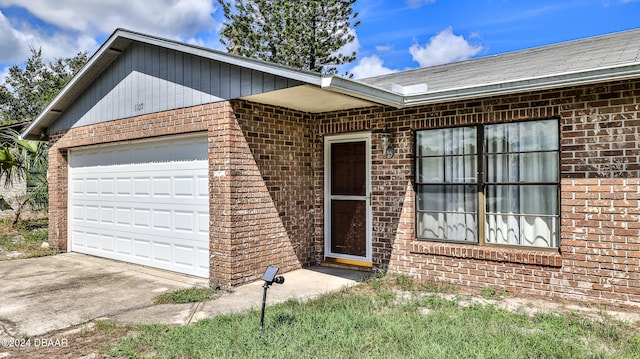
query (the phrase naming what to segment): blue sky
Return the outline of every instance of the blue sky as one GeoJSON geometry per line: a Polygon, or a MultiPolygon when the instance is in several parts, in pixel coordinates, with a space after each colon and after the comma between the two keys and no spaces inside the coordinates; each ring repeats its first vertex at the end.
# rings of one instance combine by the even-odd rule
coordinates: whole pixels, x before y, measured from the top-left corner
{"type": "MultiPolygon", "coordinates": [[[[396,71],[496,54],[640,27],[640,0],[585,0],[563,1],[531,0],[480,0],[466,1],[443,0],[357,0],[354,7],[362,24],[354,30],[356,41],[346,50],[357,50],[357,61],[342,68],[358,77],[372,76],[396,71]]],[[[102,42],[118,27],[223,50],[219,40],[219,31],[223,16],[216,0],[8,0],[0,0],[0,84],[11,65],[20,64],[30,56],[29,47],[41,48],[46,59],[70,57],[81,51],[95,52],[102,42]]]]}

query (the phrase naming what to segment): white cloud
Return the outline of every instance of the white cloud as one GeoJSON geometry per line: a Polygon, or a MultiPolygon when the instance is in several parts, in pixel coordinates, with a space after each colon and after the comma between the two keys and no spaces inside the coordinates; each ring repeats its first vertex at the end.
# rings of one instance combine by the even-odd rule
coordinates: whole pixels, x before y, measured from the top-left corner
{"type": "MultiPolygon", "coordinates": [[[[5,80],[6,78],[9,74],[9,68],[11,67],[6,67],[2,69],[0,69],[0,86],[5,84],[5,80]]],[[[10,91],[12,91],[12,90],[8,84],[7,87],[9,87],[10,91]]]]}
{"type": "Polygon", "coordinates": [[[65,58],[75,56],[78,52],[96,49],[98,45],[95,39],[91,36],[83,34],[68,34],[57,32],[49,34],[24,22],[15,24],[11,22],[0,11],[0,33],[4,34],[0,38],[0,64],[14,64],[24,61],[31,56],[30,48],[42,49],[43,57],[47,60],[55,58],[65,58]]]}
{"type": "Polygon", "coordinates": [[[16,30],[2,12],[0,10],[0,32],[3,36],[0,36],[0,63],[7,62],[12,62],[24,60],[23,56],[28,50],[28,46],[25,46],[25,42],[29,40],[29,36],[21,31],[16,30]]]}
{"type": "Polygon", "coordinates": [[[436,0],[405,0],[405,3],[411,8],[417,8],[427,4],[431,4],[436,2],[436,0]]]}
{"type": "Polygon", "coordinates": [[[82,1],[72,0],[0,0],[0,6],[15,6],[24,8],[34,16],[43,21],[64,30],[86,33],[111,33],[115,28],[122,27],[132,30],[164,36],[186,33],[191,33],[207,29],[212,30],[215,24],[211,15],[216,9],[211,0],[158,0],[151,2],[124,0],[86,0],[82,1]]]}
{"type": "Polygon", "coordinates": [[[381,52],[387,52],[393,50],[393,45],[378,45],[375,47],[376,51],[381,52]]]}
{"type": "Polygon", "coordinates": [[[332,54],[335,55],[341,54],[345,56],[350,56],[355,52],[356,54],[359,50],[361,46],[356,32],[354,28],[349,28],[348,35],[353,35],[354,37],[353,41],[350,42],[346,44],[336,51],[336,52],[332,54]]]}
{"type": "Polygon", "coordinates": [[[15,64],[20,65],[31,56],[30,48],[41,49],[44,61],[50,61],[56,58],[68,58],[85,51],[90,55],[97,49],[102,41],[118,27],[214,48],[221,48],[216,36],[207,36],[219,32],[220,24],[212,17],[216,9],[214,0],[156,0],[149,2],[130,0],[55,0],[0,0],[0,84],[4,83],[9,67],[15,64]],[[20,9],[19,11],[10,11],[9,8],[20,9]]]}
{"type": "Polygon", "coordinates": [[[421,67],[431,66],[441,64],[469,59],[471,57],[479,53],[484,47],[478,46],[471,45],[462,35],[454,35],[451,27],[447,27],[435,36],[431,37],[428,43],[424,46],[417,44],[412,45],[409,50],[414,61],[418,62],[421,67]]]}
{"type": "Polygon", "coordinates": [[[355,79],[378,76],[396,72],[398,71],[383,66],[383,61],[376,55],[366,57],[362,58],[357,65],[353,67],[350,71],[354,78],[355,79]]]}
{"type": "Polygon", "coordinates": [[[111,33],[118,27],[192,43],[204,44],[197,37],[198,33],[216,32],[218,24],[211,15],[216,11],[215,0],[158,0],[151,2],[128,0],[55,0],[0,0],[0,7],[17,7],[25,10],[38,21],[25,18],[8,18],[0,11],[0,64],[12,64],[24,61],[30,56],[29,47],[41,48],[44,59],[73,57],[79,52],[88,51],[90,55],[97,49],[104,36],[111,33]]]}

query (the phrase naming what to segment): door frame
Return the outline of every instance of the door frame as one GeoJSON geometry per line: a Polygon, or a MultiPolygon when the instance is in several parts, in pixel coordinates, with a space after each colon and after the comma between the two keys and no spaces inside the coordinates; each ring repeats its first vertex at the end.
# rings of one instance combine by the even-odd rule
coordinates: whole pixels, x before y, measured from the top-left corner
{"type": "Polygon", "coordinates": [[[324,136],[324,259],[330,258],[358,264],[369,265],[372,263],[372,219],[371,196],[371,168],[372,164],[371,151],[371,132],[360,132],[354,133],[324,136]],[[365,172],[366,180],[366,194],[363,198],[366,202],[366,257],[349,255],[331,252],[331,202],[332,198],[331,193],[331,144],[335,143],[358,142],[365,141],[365,146],[366,168],[365,172]]]}

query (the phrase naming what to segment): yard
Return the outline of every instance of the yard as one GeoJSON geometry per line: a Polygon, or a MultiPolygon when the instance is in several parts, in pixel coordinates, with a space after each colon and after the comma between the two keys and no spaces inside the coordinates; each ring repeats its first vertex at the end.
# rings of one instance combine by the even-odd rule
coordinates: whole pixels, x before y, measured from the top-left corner
{"type": "MultiPolygon", "coordinates": [[[[212,318],[182,328],[162,325],[140,326],[123,326],[101,321],[51,334],[46,337],[63,340],[62,345],[22,348],[13,352],[10,358],[81,357],[168,358],[264,358],[322,357],[339,358],[370,357],[429,358],[640,358],[640,318],[632,313],[613,316],[601,308],[581,307],[527,298],[518,298],[499,290],[488,288],[478,293],[462,293],[460,289],[433,282],[417,282],[406,276],[380,275],[371,278],[358,286],[308,302],[293,301],[268,307],[263,335],[259,334],[260,311],[254,311],[212,318]]],[[[42,245],[47,239],[46,220],[21,222],[18,228],[11,229],[8,222],[0,222],[0,260],[6,260],[54,254],[42,245]]],[[[177,297],[180,301],[199,300],[200,293],[181,292],[177,297]]]]}
{"type": "Polygon", "coordinates": [[[464,294],[453,288],[433,283],[416,283],[407,277],[388,275],[373,278],[356,287],[307,302],[292,301],[268,307],[263,335],[259,333],[260,311],[255,311],[217,317],[182,327],[160,325],[140,326],[120,326],[100,321],[91,328],[53,334],[48,337],[65,338],[69,346],[61,348],[34,348],[18,353],[30,358],[60,357],[177,358],[357,358],[361,357],[380,358],[640,358],[640,322],[622,322],[597,308],[583,308],[580,312],[567,305],[549,306],[542,300],[517,307],[513,303],[529,303],[527,299],[510,297],[509,293],[488,289],[474,295],[464,294]]]}
{"type": "Polygon", "coordinates": [[[47,240],[48,232],[47,228],[48,222],[47,218],[41,218],[24,221],[20,221],[14,229],[11,225],[11,220],[7,219],[0,220],[0,260],[7,260],[42,256],[55,254],[55,251],[49,249],[47,240]]]}
{"type": "Polygon", "coordinates": [[[514,311],[499,309],[492,303],[500,302],[500,296],[507,294],[487,289],[475,297],[452,293],[452,289],[429,283],[415,283],[407,277],[388,276],[383,278],[374,278],[351,290],[347,290],[306,303],[290,302],[268,308],[264,335],[258,333],[259,311],[215,318],[184,327],[148,326],[138,328],[138,333],[123,340],[109,351],[112,355],[129,357],[192,358],[246,357],[251,358],[295,358],[299,357],[348,358],[367,357],[378,358],[637,358],[640,354],[640,334],[637,327],[612,320],[594,321],[574,312],[536,312],[524,308],[514,311]]]}

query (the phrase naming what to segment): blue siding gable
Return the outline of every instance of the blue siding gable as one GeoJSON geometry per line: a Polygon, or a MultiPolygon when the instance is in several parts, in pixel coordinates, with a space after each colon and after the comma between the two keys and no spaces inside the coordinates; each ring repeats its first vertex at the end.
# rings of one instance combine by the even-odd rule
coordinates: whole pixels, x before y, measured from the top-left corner
{"type": "Polygon", "coordinates": [[[187,107],[258,94],[301,85],[301,81],[286,78],[170,49],[139,42],[132,42],[75,100],[60,116],[48,131],[57,131],[173,109],[187,107]]]}

